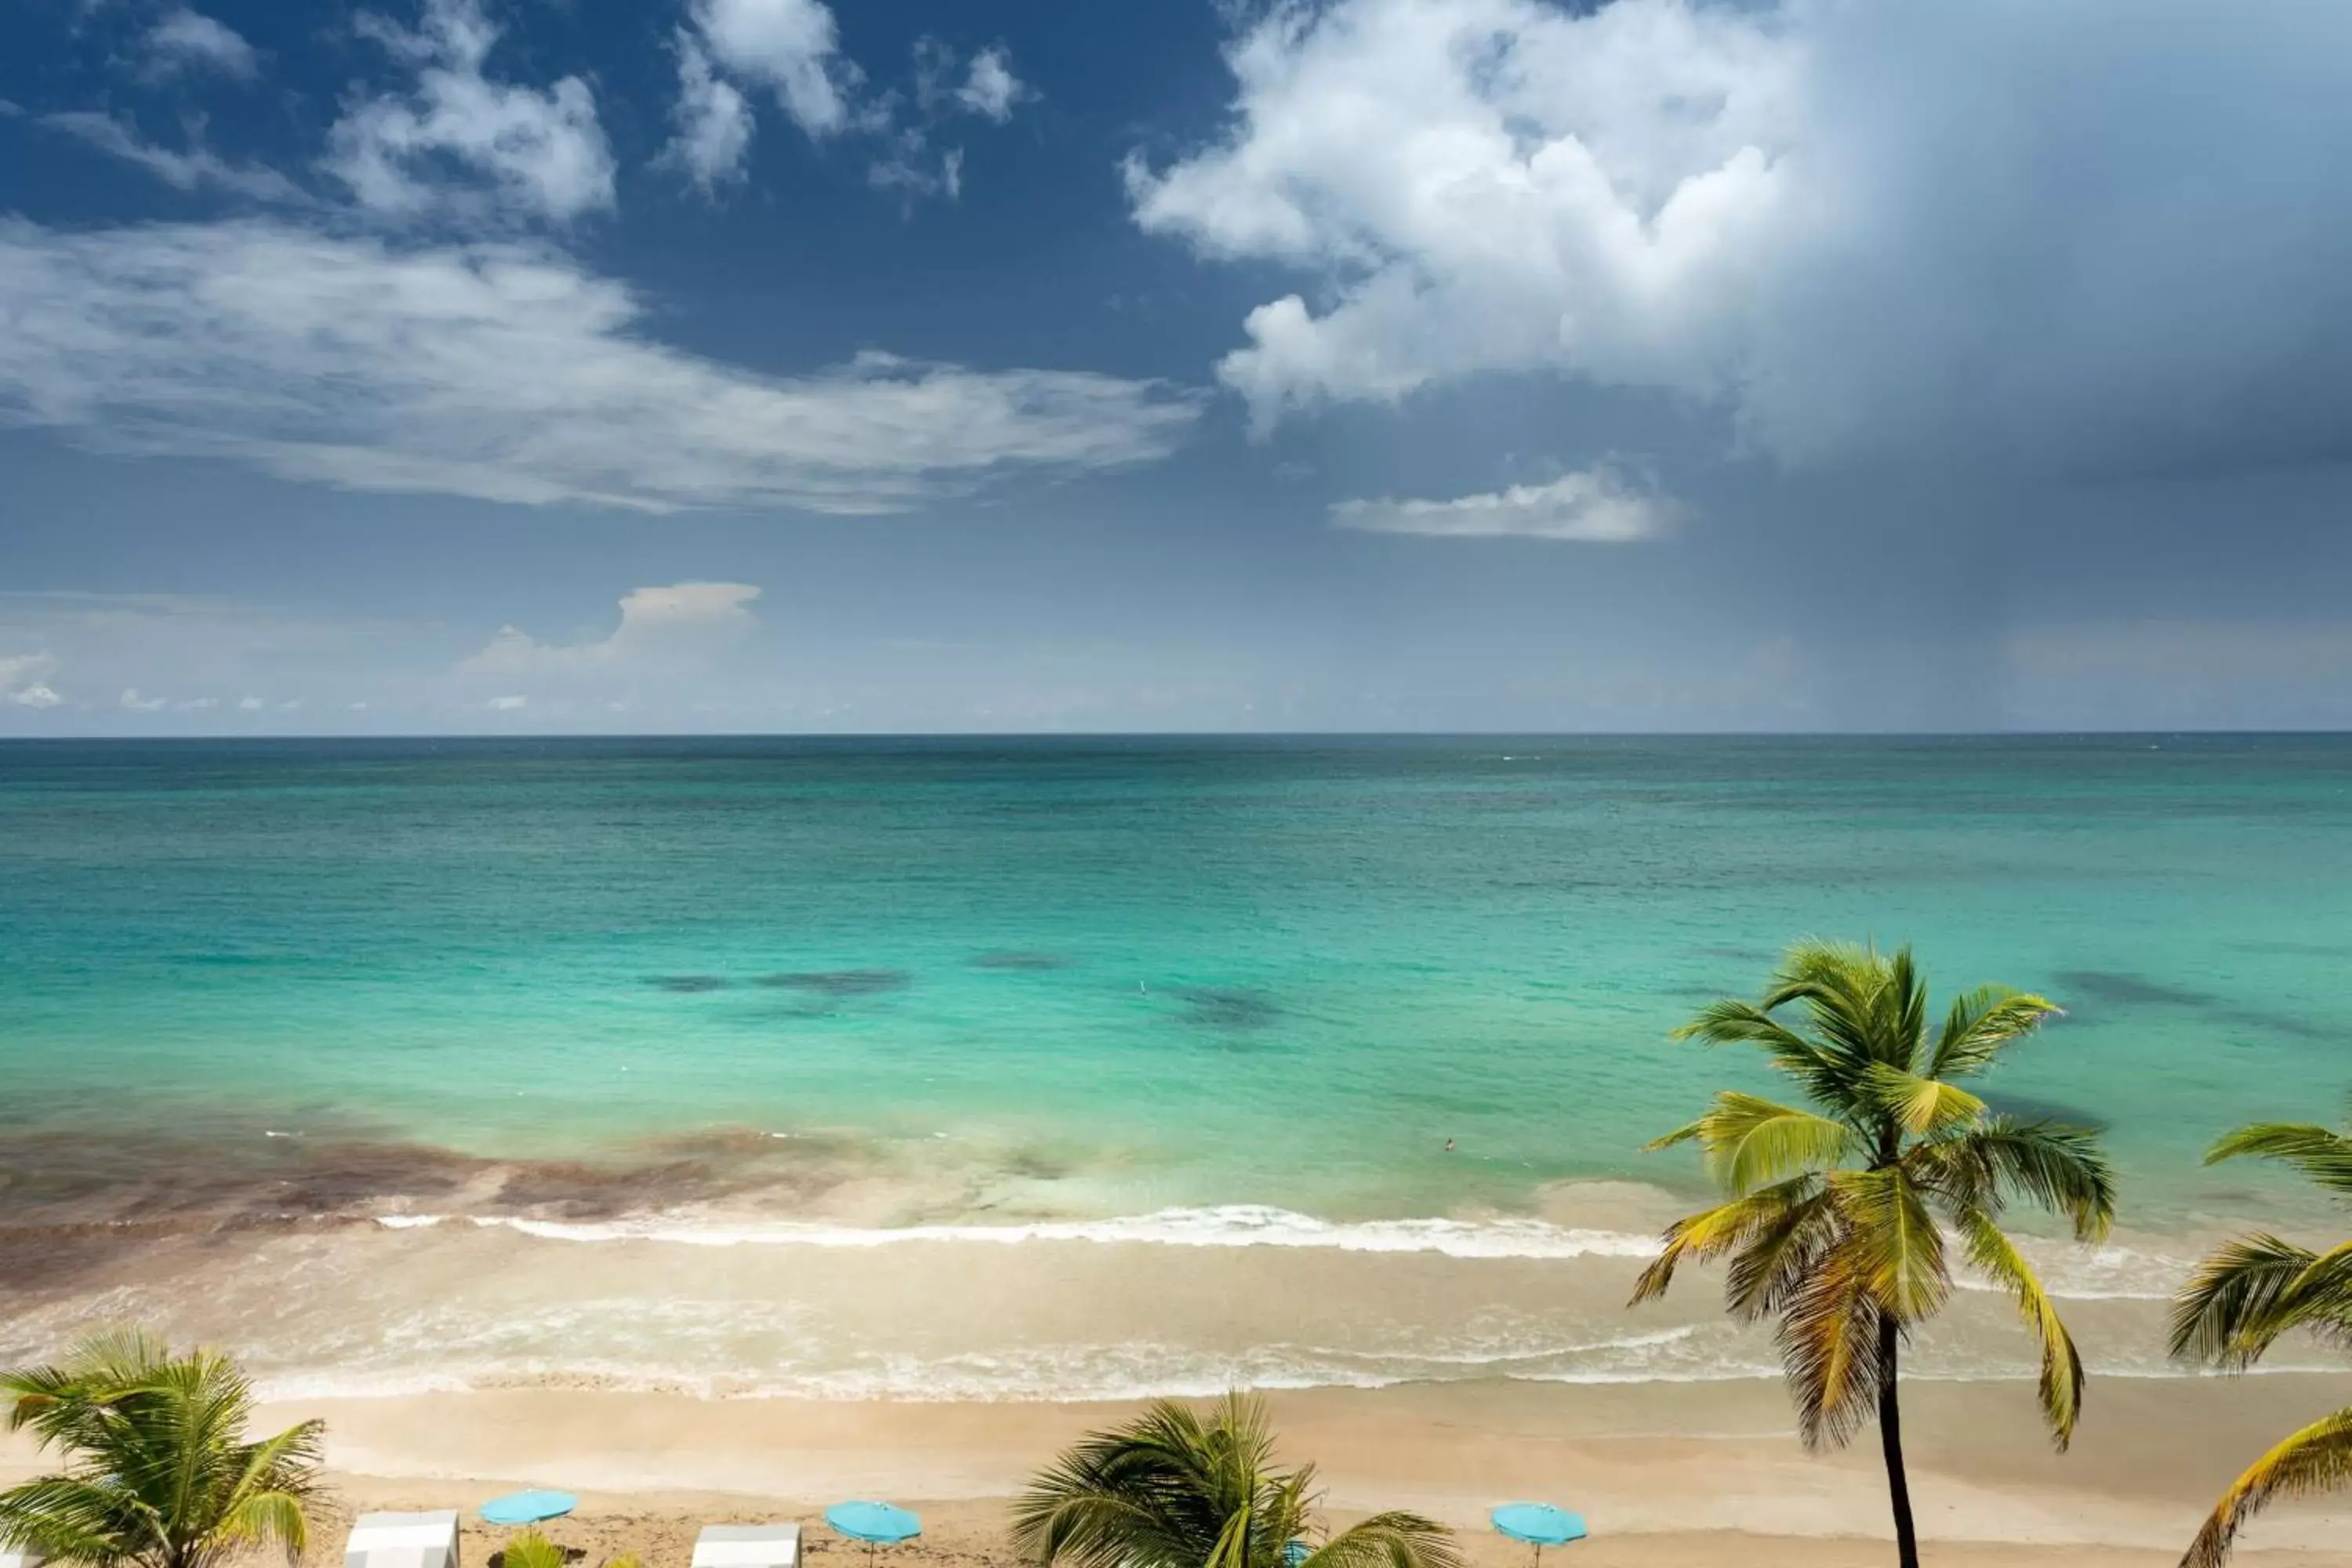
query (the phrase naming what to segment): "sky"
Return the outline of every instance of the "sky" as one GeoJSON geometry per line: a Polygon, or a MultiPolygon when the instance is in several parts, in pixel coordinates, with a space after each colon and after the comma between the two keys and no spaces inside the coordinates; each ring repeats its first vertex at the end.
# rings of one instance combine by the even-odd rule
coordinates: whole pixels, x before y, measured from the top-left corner
{"type": "Polygon", "coordinates": [[[2352,7],[2290,0],[646,0],[0,1],[0,735],[1196,731],[1917,731],[2352,728],[2352,7]]]}

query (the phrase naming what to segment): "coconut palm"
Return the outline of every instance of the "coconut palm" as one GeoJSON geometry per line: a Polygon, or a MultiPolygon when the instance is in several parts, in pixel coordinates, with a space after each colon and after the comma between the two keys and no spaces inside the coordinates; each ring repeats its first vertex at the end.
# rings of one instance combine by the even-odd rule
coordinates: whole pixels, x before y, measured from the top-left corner
{"type": "Polygon", "coordinates": [[[9,1430],[30,1429],[42,1447],[63,1455],[65,1468],[0,1492],[0,1544],[36,1549],[52,1558],[102,1568],[208,1568],[251,1547],[275,1543],[291,1562],[306,1544],[305,1506],[314,1493],[322,1425],[307,1421],[260,1442],[247,1442],[245,1430],[255,1403],[249,1383],[230,1359],[204,1350],[174,1357],[163,1342],[133,1330],[92,1337],[59,1364],[0,1373],[9,1430]]]}
{"type": "MultiPolygon", "coordinates": [[[[2336,1346],[2352,1345],[2352,1240],[2320,1254],[2263,1232],[2231,1240],[2208,1255],[2175,1300],[2170,1328],[2172,1352],[2237,1372],[2250,1367],[2290,1330],[2307,1330],[2336,1346]]],[[[2227,1489],[2182,1561],[2184,1568],[2216,1568],[2225,1561],[2240,1526],[2275,1497],[2315,1492],[2352,1484],[2352,1409],[2347,1407],[2294,1432],[2257,1459],[2227,1489]]],[[[2315,1124],[2260,1123],[2241,1128],[2221,1139],[2206,1154],[2206,1164],[2247,1155],[2278,1160],[2328,1191],[2352,1195],[2352,1139],[2315,1124]]]]}
{"type": "Polygon", "coordinates": [[[1906,947],[1886,956],[1869,947],[1808,942],[1790,949],[1760,1000],[1714,1002],[1675,1037],[1755,1045],[1800,1087],[1811,1109],[1724,1090],[1705,1115],[1650,1146],[1696,1142],[1727,1201],[1674,1223],[1633,1295],[1635,1303],[1664,1294],[1684,1260],[1727,1258],[1727,1307],[1743,1321],[1771,1320],[1805,1443],[1811,1448],[1843,1445],[1874,1413],[1881,1436],[1901,1565],[1916,1568],[1917,1550],[1903,1458],[1897,1384],[1902,1344],[1945,1304],[1952,1287],[1950,1247],[2014,1299],[2041,1349],[2040,1403],[2057,1447],[2067,1447],[2081,1408],[2084,1373],[2074,1343],[2033,1269],[1999,1222],[2008,1204],[2020,1199],[2063,1215],[2080,1241],[2103,1237],[2112,1222],[2114,1185],[2092,1130],[2000,1116],[1963,1086],[2057,1010],[2042,997],[1987,985],[1958,996],[1938,1028],[1929,1028],[1927,988],[1906,947]]]}
{"type": "Polygon", "coordinates": [[[1384,1512],[1324,1539],[1311,1518],[1318,1500],[1312,1465],[1287,1471],[1275,1468],[1272,1438],[1262,1401],[1230,1394],[1202,1414],[1176,1401],[1157,1401],[1130,1424],[1087,1436],[1034,1479],[1013,1507],[1015,1547],[1033,1563],[1082,1568],[1284,1568],[1294,1561],[1298,1568],[1460,1568],[1462,1559],[1446,1527],[1410,1512],[1384,1512]]]}

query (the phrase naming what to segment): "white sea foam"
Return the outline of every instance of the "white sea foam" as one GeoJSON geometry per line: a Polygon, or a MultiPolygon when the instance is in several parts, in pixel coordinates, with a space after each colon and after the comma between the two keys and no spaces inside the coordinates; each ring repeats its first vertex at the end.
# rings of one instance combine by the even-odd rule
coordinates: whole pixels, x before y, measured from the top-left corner
{"type": "Polygon", "coordinates": [[[1171,1208],[1137,1216],[998,1225],[927,1225],[890,1227],[797,1223],[744,1224],[698,1221],[670,1214],[595,1223],[551,1221],[518,1216],[391,1215],[377,1216],[377,1224],[398,1229],[453,1223],[507,1228],[544,1239],[576,1242],[650,1241],[708,1247],[774,1246],[855,1248],[943,1242],[1005,1245],[1035,1242],[1157,1245],[1209,1247],[1280,1247],[1379,1253],[1434,1253],[1460,1258],[1570,1258],[1588,1257],[1648,1258],[1659,1251],[1655,1238],[1644,1235],[1565,1227],[1533,1219],[1496,1218],[1473,1221],[1435,1218],[1334,1222],[1266,1205],[1231,1205],[1210,1208],[1171,1208]]]}

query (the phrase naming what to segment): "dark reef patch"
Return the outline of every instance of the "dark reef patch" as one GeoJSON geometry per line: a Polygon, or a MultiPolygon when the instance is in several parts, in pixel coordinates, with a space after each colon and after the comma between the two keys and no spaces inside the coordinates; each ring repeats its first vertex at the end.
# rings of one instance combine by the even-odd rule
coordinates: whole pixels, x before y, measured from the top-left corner
{"type": "Polygon", "coordinates": [[[849,970],[782,973],[761,976],[756,984],[766,987],[800,991],[835,997],[846,997],[880,994],[904,990],[910,984],[910,977],[906,971],[891,969],[855,969],[849,970]]]}
{"type": "Polygon", "coordinates": [[[2168,1005],[2200,1009],[2215,1006],[2222,999],[2208,993],[2162,983],[2126,972],[2097,970],[2071,970],[2059,973],[2055,977],[2063,993],[2080,995],[2097,1002],[2119,1005],[2168,1005]]]}
{"type": "Polygon", "coordinates": [[[671,974],[650,977],[647,983],[657,989],[675,994],[702,994],[724,989],[729,984],[724,977],[704,974],[671,974]]]}
{"type": "Polygon", "coordinates": [[[1013,972],[1048,972],[1070,967],[1073,961],[1065,956],[1049,952],[1012,951],[983,953],[976,956],[971,961],[973,967],[988,970],[1013,972]]]}
{"type": "Polygon", "coordinates": [[[2105,1119],[2083,1109],[2060,1101],[2035,1097],[1999,1092],[1980,1093],[1990,1111],[2027,1123],[2044,1122],[2103,1132],[2110,1124],[2105,1119]]]}
{"type": "Polygon", "coordinates": [[[1234,1033],[1258,1032],[1272,1026],[1283,1014],[1279,1005],[1261,992],[1239,988],[1183,987],[1175,993],[1186,1001],[1186,1021],[1203,1026],[1234,1033]]]}

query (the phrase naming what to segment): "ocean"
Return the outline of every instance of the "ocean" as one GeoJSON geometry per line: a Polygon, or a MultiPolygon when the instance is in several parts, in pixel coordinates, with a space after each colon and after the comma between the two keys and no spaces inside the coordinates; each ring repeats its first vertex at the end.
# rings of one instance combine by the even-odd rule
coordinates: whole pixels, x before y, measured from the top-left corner
{"type": "MultiPolygon", "coordinates": [[[[238,1347],[277,1386],[366,1390],[554,1379],[839,1396],[1046,1397],[1482,1376],[1584,1379],[1750,1375],[1770,1367],[1769,1344],[1716,1318],[1702,1281],[1636,1316],[1618,1305],[1659,1223],[1705,1194],[1688,1153],[1641,1152],[1724,1086],[1772,1090],[1757,1061],[1666,1037],[1708,997],[1757,991],[1785,942],[1811,936],[1913,943],[1939,993],[1991,980],[2043,992],[2066,1010],[1988,1084],[1999,1103],[2103,1124],[2126,1194],[2115,1246],[2039,1248],[2098,1364],[2158,1376],[2160,1299],[2206,1237],[2249,1218],[2324,1227],[2327,1215],[2290,1184],[2198,1158],[2220,1131],[2250,1119],[2334,1117],[2352,1082],[2341,1017],[2352,994],[2352,739],[2326,735],[1892,739],[1380,738],[115,742],[0,745],[0,1357],[37,1353],[95,1316],[139,1316],[238,1347]]],[[[1952,1376],[2014,1373],[2028,1350],[1990,1298],[1957,1314],[1920,1363],[1952,1376]]]]}

